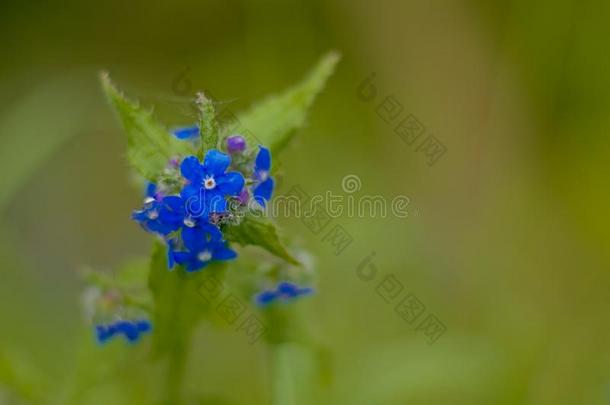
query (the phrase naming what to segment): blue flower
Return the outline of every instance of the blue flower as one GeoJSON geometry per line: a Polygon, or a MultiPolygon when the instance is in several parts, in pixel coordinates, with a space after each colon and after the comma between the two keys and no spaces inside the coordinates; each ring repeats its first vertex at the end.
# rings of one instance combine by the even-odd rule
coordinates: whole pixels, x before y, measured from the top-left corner
{"type": "Polygon", "coordinates": [[[151,331],[152,327],[151,323],[147,320],[140,320],[132,321],[120,320],[113,323],[105,325],[96,325],[95,329],[97,341],[101,344],[106,342],[115,336],[120,334],[124,335],[127,341],[131,343],[136,343],[139,339],[141,334],[146,333],[151,331]]]}
{"type": "Polygon", "coordinates": [[[189,140],[194,139],[199,137],[199,127],[195,126],[190,126],[192,127],[185,127],[177,128],[172,131],[172,134],[177,138],[183,140],[189,140]]]}
{"type": "Polygon", "coordinates": [[[194,156],[186,157],[180,167],[182,176],[189,181],[180,193],[186,204],[187,212],[194,217],[202,216],[207,219],[211,213],[222,213],[227,210],[225,197],[238,196],[244,185],[244,178],[239,172],[226,172],[231,162],[230,156],[216,150],[211,150],[206,153],[203,164],[194,156]]]}
{"type": "Polygon", "coordinates": [[[172,251],[173,261],[186,267],[186,271],[191,272],[200,270],[207,266],[211,261],[223,261],[232,259],[237,256],[236,252],[227,247],[227,243],[222,238],[222,234],[218,228],[210,224],[201,222],[193,227],[186,227],[182,229],[182,237],[183,243],[187,251],[172,251]]]}
{"type": "Polygon", "coordinates": [[[267,290],[260,293],[255,297],[256,303],[260,306],[266,306],[278,301],[291,301],[301,296],[311,295],[314,291],[312,288],[306,287],[302,288],[293,283],[287,282],[280,282],[275,290],[267,290]]]}
{"type": "Polygon", "coordinates": [[[145,200],[143,209],[134,212],[131,217],[141,225],[145,230],[162,235],[166,235],[178,229],[172,221],[168,221],[168,209],[164,202],[165,199],[160,200],[150,197],[145,200]]]}
{"type": "Polygon", "coordinates": [[[184,205],[181,198],[177,196],[158,197],[158,194],[156,198],[148,197],[144,201],[144,207],[140,210],[134,212],[131,216],[132,219],[138,222],[145,230],[165,236],[179,229],[184,222],[185,212],[184,205]]]}
{"type": "Polygon", "coordinates": [[[253,190],[253,196],[256,202],[260,204],[262,207],[266,207],[266,202],[270,200],[274,189],[274,179],[270,176],[271,160],[271,155],[269,149],[259,145],[259,151],[256,158],[253,177],[254,177],[255,184],[253,190]]]}

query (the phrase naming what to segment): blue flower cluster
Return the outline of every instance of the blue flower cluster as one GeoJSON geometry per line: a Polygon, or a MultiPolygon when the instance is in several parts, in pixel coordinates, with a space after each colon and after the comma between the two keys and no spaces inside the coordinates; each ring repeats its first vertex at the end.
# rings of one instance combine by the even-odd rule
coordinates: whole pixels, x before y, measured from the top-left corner
{"type": "MultiPolygon", "coordinates": [[[[168,264],[171,270],[176,262],[190,272],[201,270],[211,262],[229,260],[236,257],[236,252],[229,248],[215,219],[230,212],[228,201],[233,200],[242,204],[250,198],[243,171],[248,177],[252,172],[251,188],[255,201],[264,207],[266,202],[271,198],[274,186],[273,180],[269,175],[271,164],[270,150],[261,146],[252,169],[237,168],[241,171],[230,170],[233,156],[240,155],[245,151],[245,141],[240,135],[227,138],[227,149],[230,155],[214,149],[207,151],[202,163],[196,156],[185,157],[181,162],[171,161],[171,165],[175,166],[175,178],[169,184],[179,184],[179,188],[153,184],[147,187],[146,197],[143,208],[134,212],[132,218],[146,230],[161,236],[166,241],[168,248],[168,264]]],[[[189,140],[196,132],[194,128],[182,128],[175,132],[176,137],[189,140]]]]}
{"type": "Polygon", "coordinates": [[[306,287],[299,287],[298,285],[288,282],[280,282],[275,289],[264,291],[255,296],[255,301],[260,306],[267,306],[278,301],[285,301],[283,302],[291,301],[301,296],[311,295],[314,291],[312,288],[306,287]]]}
{"type": "Polygon", "coordinates": [[[136,343],[140,338],[141,334],[146,333],[151,331],[152,327],[151,323],[146,320],[126,321],[128,320],[121,320],[105,325],[97,325],[95,329],[97,341],[102,344],[105,343],[116,335],[123,335],[129,343],[136,343]]]}

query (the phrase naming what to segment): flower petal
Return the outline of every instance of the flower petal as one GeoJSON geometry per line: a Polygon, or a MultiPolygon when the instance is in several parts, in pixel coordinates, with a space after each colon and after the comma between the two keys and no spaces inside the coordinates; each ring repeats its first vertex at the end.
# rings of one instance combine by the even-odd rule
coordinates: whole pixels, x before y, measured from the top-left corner
{"type": "Polygon", "coordinates": [[[198,271],[204,268],[208,265],[208,262],[204,262],[197,259],[195,259],[187,264],[186,267],[186,271],[189,272],[193,272],[198,271]]]}
{"type": "Polygon", "coordinates": [[[227,211],[227,207],[225,198],[221,193],[217,192],[208,192],[205,196],[205,208],[208,214],[211,213],[223,213],[227,211]]]}
{"type": "Polygon", "coordinates": [[[149,197],[154,198],[157,192],[157,186],[156,184],[152,182],[148,182],[146,187],[145,196],[145,197],[149,197]]]}
{"type": "Polygon", "coordinates": [[[201,223],[199,226],[203,231],[205,233],[206,241],[209,242],[217,242],[222,240],[222,233],[218,227],[214,225],[207,223],[201,223]]]}
{"type": "Polygon", "coordinates": [[[164,205],[172,211],[178,213],[184,213],[185,210],[184,207],[183,199],[179,196],[165,196],[162,201],[164,205]]]}
{"type": "Polygon", "coordinates": [[[194,255],[192,253],[188,252],[173,252],[173,254],[175,262],[181,265],[185,265],[194,259],[194,255]]]}
{"type": "Polygon", "coordinates": [[[195,138],[199,136],[199,127],[195,126],[191,126],[193,127],[185,127],[174,129],[172,132],[175,137],[183,140],[188,139],[195,138]]]}
{"type": "Polygon", "coordinates": [[[215,176],[218,176],[223,174],[231,163],[230,157],[226,154],[214,149],[207,151],[204,159],[203,168],[207,174],[211,174],[215,176]]]}
{"type": "Polygon", "coordinates": [[[211,224],[201,222],[192,228],[186,227],[182,228],[182,237],[185,247],[194,254],[196,252],[200,252],[208,247],[211,243],[220,242],[222,239],[222,233],[217,227],[211,224]]]}
{"type": "Polygon", "coordinates": [[[192,228],[188,227],[184,227],[181,232],[182,238],[184,245],[189,251],[193,252],[197,252],[203,250],[207,243],[207,239],[205,231],[200,227],[196,227],[198,226],[192,228]]]}
{"type": "Polygon", "coordinates": [[[163,222],[159,219],[154,220],[150,220],[144,224],[149,231],[163,235],[167,235],[176,229],[174,224],[168,224],[163,222]]]}
{"type": "Polygon", "coordinates": [[[209,212],[209,208],[206,201],[206,195],[208,194],[204,188],[197,185],[192,185],[183,188],[181,192],[181,196],[184,202],[186,214],[187,214],[194,218],[198,218],[202,217],[207,218],[209,212]]]}
{"type": "Polygon", "coordinates": [[[296,297],[298,293],[299,287],[296,285],[292,283],[288,282],[281,282],[277,287],[277,292],[282,295],[284,295],[290,297],[296,297]]]}
{"type": "Polygon", "coordinates": [[[188,180],[192,183],[200,184],[203,178],[203,170],[202,166],[196,156],[189,156],[182,161],[180,168],[182,176],[188,180]]]}
{"type": "Polygon", "coordinates": [[[135,325],[138,331],[142,333],[143,332],[147,332],[151,331],[152,327],[152,325],[150,321],[146,320],[138,320],[140,321],[135,321],[135,325]]]}
{"type": "Polygon", "coordinates": [[[256,186],[253,191],[253,194],[255,201],[265,208],[266,202],[270,200],[274,189],[274,181],[270,176],[269,178],[256,186]]]}
{"type": "Polygon", "coordinates": [[[263,146],[259,146],[259,151],[256,158],[255,165],[255,172],[261,171],[269,171],[271,166],[271,155],[269,149],[263,146]]]}
{"type": "Polygon", "coordinates": [[[230,172],[216,179],[216,186],[222,193],[226,195],[235,196],[239,194],[243,188],[245,181],[243,177],[240,173],[236,172],[230,172]]]}
{"type": "Polygon", "coordinates": [[[212,256],[214,260],[229,260],[233,259],[237,257],[237,253],[231,249],[224,246],[214,249],[212,253],[212,256]]]}
{"type": "Polygon", "coordinates": [[[256,300],[257,304],[261,306],[265,306],[270,304],[278,298],[276,297],[278,297],[276,293],[272,291],[264,291],[262,292],[256,296],[256,300]]]}

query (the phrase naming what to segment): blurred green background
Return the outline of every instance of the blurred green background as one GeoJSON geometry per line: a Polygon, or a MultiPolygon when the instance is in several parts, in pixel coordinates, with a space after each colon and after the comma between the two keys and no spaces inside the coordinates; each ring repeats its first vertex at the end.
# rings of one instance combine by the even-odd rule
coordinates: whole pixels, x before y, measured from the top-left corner
{"type": "MultiPolygon", "coordinates": [[[[100,91],[97,73],[104,68],[129,95],[150,106],[167,125],[189,124],[193,120],[185,103],[188,93],[207,88],[234,112],[297,81],[328,50],[337,49],[344,57],[311,112],[309,122],[283,156],[283,184],[298,184],[311,195],[329,190],[340,193],[343,176],[356,174],[362,182],[360,193],[410,197],[409,218],[337,218],[355,241],[340,255],[334,256],[332,246],[295,219],[280,220],[285,234],[294,236],[316,256],[318,295],[300,303],[316,339],[328,350],[332,376],[314,400],[304,388],[299,403],[364,404],[610,404],[610,365],[608,313],[610,306],[610,48],[610,2],[600,1],[466,1],[260,0],[146,2],[4,1],[0,7],[0,211],[0,364],[17,361],[17,369],[0,375],[0,381],[38,381],[50,403],[60,403],[79,385],[78,404],[154,403],[154,388],[146,384],[141,367],[146,348],[95,347],[79,303],[83,285],[77,271],[85,265],[103,269],[149,253],[150,239],[128,217],[142,196],[131,184],[121,129],[100,91]],[[446,154],[431,168],[424,154],[405,144],[375,112],[386,95],[392,95],[448,148],[446,154]],[[377,285],[391,273],[448,328],[433,345],[376,293],[377,285]],[[368,283],[356,277],[356,266],[374,250],[379,277],[368,283]],[[358,98],[357,87],[373,71],[378,97],[370,103],[358,98]],[[101,361],[114,355],[116,363],[84,371],[77,366],[88,355],[101,361]]],[[[251,346],[231,328],[212,330],[203,326],[196,336],[186,384],[189,391],[216,404],[267,404],[271,380],[262,343],[251,346]]],[[[6,389],[0,403],[18,403],[6,389]]]]}

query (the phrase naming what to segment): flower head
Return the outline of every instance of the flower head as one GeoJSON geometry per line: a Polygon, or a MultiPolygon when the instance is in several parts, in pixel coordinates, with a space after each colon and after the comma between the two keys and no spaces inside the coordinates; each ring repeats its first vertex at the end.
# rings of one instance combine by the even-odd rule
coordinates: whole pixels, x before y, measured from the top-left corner
{"type": "Polygon", "coordinates": [[[185,158],[180,167],[182,175],[189,183],[181,190],[181,195],[185,202],[186,211],[192,216],[208,218],[210,213],[221,213],[227,211],[226,197],[237,196],[244,186],[244,178],[239,172],[226,172],[231,160],[229,156],[216,150],[211,150],[206,153],[203,164],[194,156],[185,158]]]}
{"type": "Polygon", "coordinates": [[[200,270],[207,266],[211,261],[223,261],[232,259],[237,256],[236,252],[229,248],[223,239],[220,230],[211,224],[200,223],[196,226],[191,228],[183,228],[182,233],[182,240],[186,251],[174,251],[171,253],[175,262],[184,266],[188,272],[192,272],[200,270]]]}
{"type": "Polygon", "coordinates": [[[132,214],[132,219],[138,222],[145,230],[162,235],[166,235],[177,229],[173,225],[173,224],[167,221],[167,210],[163,200],[160,201],[151,197],[147,197],[144,202],[143,209],[136,211],[132,214]]]}

